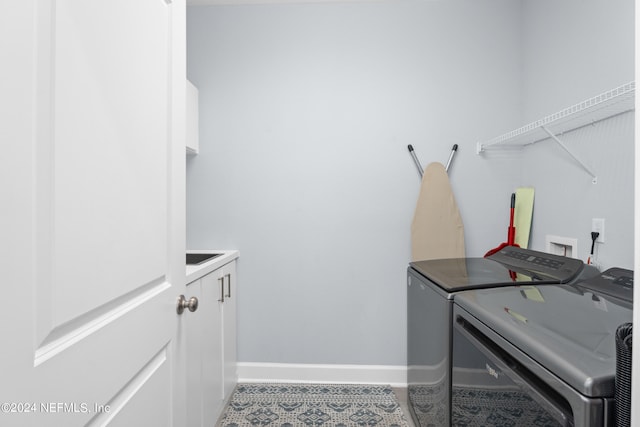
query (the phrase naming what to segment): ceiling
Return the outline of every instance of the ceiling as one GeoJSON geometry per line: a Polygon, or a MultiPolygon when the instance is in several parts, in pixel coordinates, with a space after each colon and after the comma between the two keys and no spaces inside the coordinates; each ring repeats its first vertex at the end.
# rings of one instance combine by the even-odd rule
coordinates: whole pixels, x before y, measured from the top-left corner
{"type": "Polygon", "coordinates": [[[186,0],[187,5],[220,5],[263,4],[292,3],[326,3],[349,2],[391,1],[389,0],[186,0]]]}

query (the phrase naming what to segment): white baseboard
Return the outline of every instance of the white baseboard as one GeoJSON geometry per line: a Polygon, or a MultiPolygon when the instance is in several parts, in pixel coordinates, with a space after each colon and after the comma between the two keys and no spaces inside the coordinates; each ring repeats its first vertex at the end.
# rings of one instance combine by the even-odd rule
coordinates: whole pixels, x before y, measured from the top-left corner
{"type": "Polygon", "coordinates": [[[238,362],[237,369],[239,382],[251,383],[260,382],[322,383],[386,384],[395,387],[407,387],[407,366],[383,365],[350,365],[318,364],[293,364],[238,362]]]}

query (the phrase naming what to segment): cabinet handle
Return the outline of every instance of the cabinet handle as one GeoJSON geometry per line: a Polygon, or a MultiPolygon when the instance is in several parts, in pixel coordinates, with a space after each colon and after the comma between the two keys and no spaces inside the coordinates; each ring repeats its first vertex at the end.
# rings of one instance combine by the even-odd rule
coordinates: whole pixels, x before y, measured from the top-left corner
{"type": "Polygon", "coordinates": [[[226,274],[225,276],[227,279],[228,292],[226,296],[227,298],[231,298],[231,274],[226,274]]]}
{"type": "Polygon", "coordinates": [[[223,303],[224,301],[225,296],[224,293],[224,277],[218,278],[219,281],[221,286],[221,297],[218,301],[223,303]]]}

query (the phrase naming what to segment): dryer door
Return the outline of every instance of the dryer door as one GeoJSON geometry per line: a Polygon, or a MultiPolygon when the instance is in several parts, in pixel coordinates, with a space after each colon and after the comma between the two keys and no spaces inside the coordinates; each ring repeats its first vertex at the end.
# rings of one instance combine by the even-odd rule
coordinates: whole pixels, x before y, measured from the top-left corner
{"type": "Polygon", "coordinates": [[[570,404],[557,392],[543,382],[481,332],[461,315],[457,314],[454,322],[453,343],[452,394],[452,426],[488,425],[513,425],[574,426],[574,421],[570,404]]]}

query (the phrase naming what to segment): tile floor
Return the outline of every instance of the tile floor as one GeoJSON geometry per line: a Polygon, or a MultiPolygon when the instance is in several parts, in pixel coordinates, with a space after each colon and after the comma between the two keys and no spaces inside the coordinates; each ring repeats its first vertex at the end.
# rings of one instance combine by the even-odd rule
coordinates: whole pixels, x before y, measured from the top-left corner
{"type": "Polygon", "coordinates": [[[416,427],[411,416],[408,406],[408,392],[407,388],[397,387],[392,387],[393,390],[404,414],[406,420],[409,427],[416,427]]]}
{"type": "MultiPolygon", "coordinates": [[[[391,387],[394,393],[403,415],[404,420],[406,421],[407,427],[416,427],[411,416],[408,405],[408,391],[406,387],[391,387]]],[[[222,417],[216,424],[216,427],[219,427],[223,425],[222,417]]],[[[227,406],[230,405],[230,402],[226,402],[225,407],[223,413],[227,410],[227,406]]]]}

